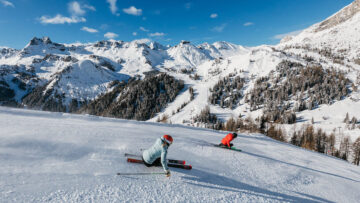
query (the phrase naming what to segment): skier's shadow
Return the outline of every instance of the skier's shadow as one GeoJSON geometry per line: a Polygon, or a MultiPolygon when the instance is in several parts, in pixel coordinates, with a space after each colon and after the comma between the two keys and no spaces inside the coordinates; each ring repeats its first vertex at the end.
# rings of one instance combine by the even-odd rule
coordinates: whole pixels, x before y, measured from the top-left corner
{"type": "Polygon", "coordinates": [[[175,170],[178,172],[187,174],[181,178],[189,181],[184,181],[188,184],[213,189],[233,192],[245,194],[254,196],[258,197],[262,197],[271,201],[277,201],[300,202],[333,202],[319,197],[314,196],[307,194],[297,193],[299,196],[293,196],[286,194],[281,193],[268,190],[237,181],[238,180],[231,179],[224,176],[219,175],[210,173],[202,170],[196,169],[192,169],[190,173],[185,173],[181,170],[175,170]],[[301,196],[305,196],[303,197],[298,197],[301,196]]]}

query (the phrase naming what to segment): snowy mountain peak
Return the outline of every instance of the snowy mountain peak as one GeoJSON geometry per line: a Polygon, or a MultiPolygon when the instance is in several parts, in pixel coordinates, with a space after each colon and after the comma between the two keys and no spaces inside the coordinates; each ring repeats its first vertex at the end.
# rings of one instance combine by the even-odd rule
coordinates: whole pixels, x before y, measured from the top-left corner
{"type": "Polygon", "coordinates": [[[355,1],[338,12],[321,23],[319,25],[315,32],[323,31],[323,30],[331,28],[348,20],[351,18],[360,11],[360,0],[355,0],[355,1]]]}
{"type": "Polygon", "coordinates": [[[55,53],[59,52],[60,53],[65,51],[66,50],[65,45],[57,43],[52,42],[49,37],[45,37],[41,38],[34,37],[26,46],[22,51],[21,54],[24,55],[30,54],[34,55],[38,54],[39,55],[54,53],[55,51],[55,53]]]}
{"type": "Polygon", "coordinates": [[[99,41],[92,45],[95,47],[121,47],[124,43],[124,41],[108,40],[101,40],[103,41],[99,41]]]}
{"type": "Polygon", "coordinates": [[[180,44],[182,45],[186,44],[190,44],[191,42],[190,41],[182,40],[181,40],[180,44]]]}
{"type": "Polygon", "coordinates": [[[287,48],[291,48],[299,47],[297,48],[316,49],[327,49],[332,51],[330,52],[341,52],[341,56],[342,55],[351,59],[360,57],[360,44],[359,35],[360,13],[360,0],[357,0],[352,3],[333,15],[323,21],[308,28],[304,30],[299,34],[295,36],[291,37],[287,37],[281,40],[279,47],[287,48]]]}
{"type": "Polygon", "coordinates": [[[203,63],[207,60],[211,60],[214,58],[213,57],[209,55],[209,53],[195,46],[188,41],[183,40],[177,45],[168,49],[167,54],[173,59],[169,61],[167,61],[171,63],[166,63],[166,65],[174,67],[183,68],[192,68],[199,65],[203,63]]]}
{"type": "Polygon", "coordinates": [[[4,57],[6,58],[10,57],[16,53],[17,51],[16,49],[5,47],[0,47],[0,58],[4,57]]]}
{"type": "Polygon", "coordinates": [[[31,46],[43,44],[51,44],[52,42],[49,37],[45,37],[41,38],[34,37],[30,42],[28,46],[31,46]]]}
{"type": "Polygon", "coordinates": [[[149,46],[151,48],[149,49],[156,50],[165,50],[168,48],[166,47],[161,44],[157,42],[151,42],[149,46]]]}
{"type": "Polygon", "coordinates": [[[213,43],[213,47],[214,45],[217,49],[222,50],[227,50],[236,49],[237,47],[237,45],[232,44],[228,42],[222,41],[217,42],[213,43]]]}

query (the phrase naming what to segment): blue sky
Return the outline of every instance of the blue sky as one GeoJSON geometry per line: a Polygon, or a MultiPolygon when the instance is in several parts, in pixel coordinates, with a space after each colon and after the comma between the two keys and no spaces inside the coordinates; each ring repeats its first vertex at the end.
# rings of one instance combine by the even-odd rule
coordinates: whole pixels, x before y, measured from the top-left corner
{"type": "Polygon", "coordinates": [[[22,48],[35,36],[39,37],[48,36],[55,42],[63,43],[84,42],[92,42],[112,38],[118,40],[130,41],[136,39],[148,39],[171,45],[177,44],[182,40],[188,40],[196,44],[204,42],[227,41],[246,46],[254,46],[264,44],[276,44],[285,33],[295,33],[313,24],[321,21],[352,2],[352,0],[187,0],[79,0],[75,1],[61,0],[0,0],[0,46],[6,46],[16,48],[22,48]]]}

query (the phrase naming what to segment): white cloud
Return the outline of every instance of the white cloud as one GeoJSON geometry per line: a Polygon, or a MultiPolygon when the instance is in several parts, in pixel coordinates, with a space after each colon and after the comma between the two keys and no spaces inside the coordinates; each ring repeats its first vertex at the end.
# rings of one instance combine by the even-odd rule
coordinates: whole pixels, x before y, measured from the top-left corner
{"type": "Polygon", "coordinates": [[[104,37],[108,38],[109,39],[113,39],[119,36],[115,33],[109,32],[108,31],[105,35],[104,33],[104,37]]]}
{"type": "Polygon", "coordinates": [[[255,24],[252,22],[247,22],[242,25],[246,26],[250,26],[255,24]]]}
{"type": "Polygon", "coordinates": [[[160,34],[160,32],[156,32],[154,33],[150,33],[149,36],[152,37],[161,37],[165,35],[166,34],[161,32],[160,34]]]}
{"type": "Polygon", "coordinates": [[[219,26],[215,26],[213,29],[212,27],[212,31],[217,32],[222,32],[225,28],[227,25],[226,23],[223,24],[219,26]]]}
{"type": "Polygon", "coordinates": [[[136,7],[132,6],[126,9],[123,9],[123,12],[128,13],[126,14],[138,16],[142,15],[142,9],[137,9],[136,7]]]}
{"type": "Polygon", "coordinates": [[[141,26],[142,27],[139,27],[140,30],[145,32],[149,32],[149,30],[141,26]]]}
{"type": "Polygon", "coordinates": [[[84,28],[83,26],[81,30],[91,33],[96,33],[99,31],[97,30],[92,28],[86,27],[84,25],[84,28]]]}
{"type": "Polygon", "coordinates": [[[214,13],[210,15],[210,18],[217,18],[218,16],[218,14],[216,13],[214,13]]]}
{"type": "Polygon", "coordinates": [[[137,32],[133,32],[132,35],[135,36],[137,35],[137,32]]]}
{"type": "Polygon", "coordinates": [[[280,40],[287,36],[293,36],[297,35],[303,31],[304,30],[297,30],[295,31],[290,32],[286,33],[280,34],[273,36],[274,39],[276,39],[280,40]]]}
{"type": "Polygon", "coordinates": [[[82,9],[80,5],[77,1],[72,1],[74,2],[70,2],[68,5],[68,9],[71,14],[76,16],[80,16],[85,14],[86,12],[86,11],[82,9]]]}
{"type": "Polygon", "coordinates": [[[5,7],[9,7],[7,6],[15,8],[14,4],[12,2],[5,0],[0,0],[0,4],[1,2],[5,7]]]}
{"type": "Polygon", "coordinates": [[[96,11],[96,8],[93,6],[89,5],[85,4],[87,5],[84,5],[84,9],[85,8],[92,11],[96,11]]]}
{"type": "Polygon", "coordinates": [[[82,17],[73,16],[71,17],[72,18],[63,16],[60,14],[58,14],[54,17],[43,16],[39,19],[42,24],[62,24],[69,23],[67,24],[75,23],[86,22],[86,19],[82,17]]]}
{"type": "Polygon", "coordinates": [[[192,6],[192,4],[193,3],[189,2],[184,5],[184,6],[186,10],[190,10],[192,6]]]}
{"type": "Polygon", "coordinates": [[[110,9],[113,14],[117,14],[117,11],[118,9],[116,5],[117,0],[107,0],[107,1],[110,5],[110,9]]]}

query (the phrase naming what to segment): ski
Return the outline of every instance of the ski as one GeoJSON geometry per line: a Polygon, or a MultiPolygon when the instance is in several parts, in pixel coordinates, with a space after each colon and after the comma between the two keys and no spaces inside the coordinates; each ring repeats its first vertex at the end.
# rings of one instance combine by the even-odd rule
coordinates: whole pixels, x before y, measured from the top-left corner
{"type": "MultiPolygon", "coordinates": [[[[187,163],[185,162],[187,161],[183,160],[167,159],[168,163],[180,164],[184,165],[187,163]]],[[[137,155],[133,154],[125,153],[126,158],[127,157],[131,157],[142,158],[142,157],[141,155],[137,155]]]]}
{"type": "MultiPolygon", "coordinates": [[[[168,166],[171,167],[175,168],[179,168],[187,170],[191,170],[192,168],[192,166],[190,165],[179,164],[173,163],[168,163],[168,166]]],[[[143,161],[138,159],[128,158],[127,157],[127,162],[134,163],[142,163],[143,165],[143,161]]]]}
{"type": "Polygon", "coordinates": [[[123,175],[163,175],[167,173],[161,172],[159,173],[117,173],[117,175],[120,175],[118,176],[123,175]]]}
{"type": "Polygon", "coordinates": [[[240,152],[243,150],[233,147],[229,148],[225,146],[221,146],[214,144],[213,146],[220,148],[231,150],[240,152]]]}

